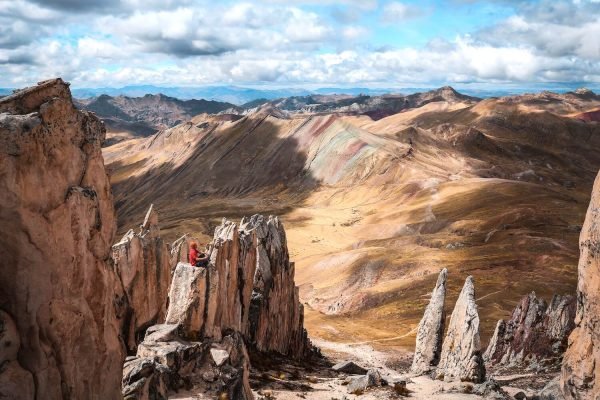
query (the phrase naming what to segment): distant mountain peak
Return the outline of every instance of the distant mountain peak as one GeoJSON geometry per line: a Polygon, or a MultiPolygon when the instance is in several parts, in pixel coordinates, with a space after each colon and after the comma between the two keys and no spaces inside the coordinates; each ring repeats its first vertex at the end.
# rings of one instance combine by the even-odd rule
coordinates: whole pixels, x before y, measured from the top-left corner
{"type": "Polygon", "coordinates": [[[583,87],[575,90],[574,93],[580,95],[594,95],[595,93],[591,90],[587,88],[583,87]]]}

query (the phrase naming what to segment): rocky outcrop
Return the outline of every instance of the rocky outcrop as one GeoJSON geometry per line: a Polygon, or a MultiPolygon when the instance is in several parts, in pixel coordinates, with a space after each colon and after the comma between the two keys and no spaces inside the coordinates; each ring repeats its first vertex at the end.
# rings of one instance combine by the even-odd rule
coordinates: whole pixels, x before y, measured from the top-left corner
{"type": "Polygon", "coordinates": [[[513,312],[510,321],[499,320],[494,334],[483,357],[485,361],[493,365],[515,365],[523,363],[542,362],[546,365],[560,365],[567,343],[568,337],[574,327],[575,307],[575,300],[573,296],[554,296],[549,306],[543,299],[537,298],[534,292],[523,298],[513,312]]]}
{"type": "Polygon", "coordinates": [[[436,378],[448,381],[453,381],[457,380],[478,383],[483,382],[485,378],[485,368],[481,353],[480,345],[479,318],[475,298],[475,292],[473,278],[469,276],[466,281],[457,301],[451,317],[447,333],[444,340],[439,363],[436,373],[436,378]]]}
{"type": "MultiPolygon", "coordinates": [[[[73,105],[68,85],[59,78],[0,99],[0,304],[4,322],[9,314],[14,321],[11,335],[19,338],[21,347],[15,360],[13,352],[5,359],[9,362],[0,368],[0,381],[19,385],[19,398],[54,399],[119,399],[124,354],[118,318],[126,302],[117,276],[109,262],[116,226],[109,181],[104,168],[101,146],[106,131],[99,120],[90,113],[78,111],[73,105]]],[[[11,389],[3,384],[0,393],[11,389]]]]}
{"type": "Polygon", "coordinates": [[[234,400],[253,399],[249,384],[249,366],[248,357],[241,334],[237,332],[231,332],[218,341],[206,339],[201,342],[188,341],[182,337],[180,327],[168,324],[154,326],[148,329],[146,337],[138,348],[136,357],[129,358],[125,364],[123,380],[123,398],[128,399],[167,399],[171,391],[194,388],[196,392],[201,392],[208,398],[224,398],[234,400]]]}
{"type": "Polygon", "coordinates": [[[138,233],[130,229],[121,240],[112,247],[112,256],[114,263],[114,267],[122,282],[127,297],[129,308],[128,314],[124,321],[123,335],[127,341],[128,351],[134,352],[139,342],[143,339],[146,328],[164,320],[166,313],[167,298],[171,280],[171,274],[170,253],[166,244],[160,236],[157,213],[151,205],[142,224],[138,233]]]}
{"type": "MultiPolygon", "coordinates": [[[[149,327],[145,338],[138,348],[136,358],[128,360],[123,382],[123,394],[126,398],[148,399],[153,392],[157,396],[185,387],[194,387],[216,397],[226,393],[229,399],[252,399],[248,380],[249,364],[245,342],[263,354],[274,352],[293,357],[308,357],[312,349],[303,326],[303,314],[294,282],[294,267],[289,261],[284,229],[277,218],[254,216],[243,220],[239,227],[226,219],[215,231],[214,238],[208,249],[209,263],[206,268],[196,267],[180,261],[175,268],[170,289],[166,324],[149,327]]],[[[171,260],[181,260],[187,241],[183,236],[172,247],[171,260]]]]}
{"type": "Polygon", "coordinates": [[[445,310],[444,310],[446,290],[447,270],[443,269],[440,273],[435,287],[432,293],[429,303],[419,324],[417,332],[415,351],[411,368],[411,373],[416,374],[422,374],[430,372],[439,363],[445,324],[445,310]]]}
{"type": "Polygon", "coordinates": [[[575,328],[569,338],[568,348],[564,356],[561,380],[561,386],[565,397],[575,399],[594,399],[600,396],[600,251],[600,173],[595,181],[590,203],[580,237],[580,256],[578,269],[577,310],[575,321],[575,328]]]}
{"type": "Polygon", "coordinates": [[[303,307],[299,299],[299,291],[294,282],[295,267],[294,263],[289,261],[289,257],[285,232],[283,224],[275,217],[266,218],[258,214],[242,221],[240,229],[246,232],[252,232],[256,237],[257,244],[256,252],[257,264],[254,276],[250,315],[247,336],[249,343],[261,352],[274,352],[296,358],[304,358],[310,355],[312,347],[303,324],[304,314],[303,307]]]}

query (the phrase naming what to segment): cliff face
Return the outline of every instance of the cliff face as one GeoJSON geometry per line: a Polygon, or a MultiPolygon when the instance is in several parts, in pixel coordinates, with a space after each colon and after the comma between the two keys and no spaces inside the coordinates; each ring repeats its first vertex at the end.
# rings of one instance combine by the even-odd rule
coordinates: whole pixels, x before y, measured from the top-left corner
{"type": "Polygon", "coordinates": [[[561,381],[561,385],[563,392],[567,398],[580,399],[594,399],[600,396],[600,346],[600,173],[595,181],[590,203],[580,237],[580,256],[578,268],[577,309],[575,320],[575,328],[569,338],[568,348],[564,356],[561,381]]]}
{"type": "Polygon", "coordinates": [[[289,257],[285,232],[283,225],[276,217],[265,218],[259,215],[255,215],[248,220],[243,220],[241,224],[241,230],[254,232],[256,239],[257,265],[254,276],[252,296],[250,308],[250,318],[247,335],[248,341],[262,352],[273,352],[298,358],[303,358],[309,355],[311,350],[311,345],[304,327],[304,311],[299,299],[298,287],[295,286],[294,276],[295,272],[294,263],[289,261],[289,257]]]}
{"type": "Polygon", "coordinates": [[[566,347],[568,337],[574,327],[575,305],[575,299],[571,296],[554,296],[549,306],[544,300],[536,297],[535,292],[525,296],[513,312],[510,320],[506,321],[502,320],[498,321],[497,327],[484,355],[484,360],[492,364],[507,365],[514,365],[526,362],[536,362],[542,360],[544,364],[559,365],[566,347]]]}
{"type": "Polygon", "coordinates": [[[137,345],[143,338],[145,329],[152,325],[163,321],[166,313],[167,299],[171,278],[170,254],[166,244],[160,236],[160,231],[158,223],[158,215],[151,205],[138,234],[131,230],[112,248],[112,256],[115,268],[122,282],[128,301],[129,311],[123,321],[123,335],[127,342],[128,351],[135,351],[137,345]]]}
{"type": "Polygon", "coordinates": [[[19,92],[0,100],[0,308],[4,326],[15,326],[9,330],[20,340],[20,350],[6,357],[14,369],[0,373],[0,391],[9,383],[21,387],[18,398],[55,399],[118,399],[124,351],[119,336],[117,314],[123,311],[124,297],[116,274],[110,266],[109,260],[116,227],[112,198],[100,148],[105,132],[103,125],[91,114],[76,110],[73,105],[68,85],[58,78],[19,92]]]}

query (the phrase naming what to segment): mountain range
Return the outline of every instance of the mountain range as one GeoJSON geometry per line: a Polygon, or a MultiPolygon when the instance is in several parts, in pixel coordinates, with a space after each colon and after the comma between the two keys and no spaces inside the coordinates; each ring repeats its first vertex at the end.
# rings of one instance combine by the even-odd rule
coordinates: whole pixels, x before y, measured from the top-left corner
{"type": "Polygon", "coordinates": [[[306,323],[312,336],[332,341],[386,340],[373,346],[409,346],[423,307],[418,294],[428,292],[441,268],[449,269],[448,297],[455,302],[466,275],[473,275],[477,283],[484,341],[491,336],[497,320],[508,315],[522,296],[532,290],[547,299],[556,293],[574,293],[577,276],[578,237],[594,179],[600,166],[600,127],[591,111],[600,108],[600,97],[587,89],[561,94],[549,92],[480,100],[446,87],[430,92],[407,96],[307,96],[273,100],[240,113],[200,114],[183,123],[145,138],[134,138],[104,148],[104,155],[111,177],[120,227],[127,227],[141,218],[151,202],[160,209],[166,238],[183,231],[207,239],[223,214],[236,217],[254,213],[279,214],[285,223],[303,301],[308,305],[306,323]]]}

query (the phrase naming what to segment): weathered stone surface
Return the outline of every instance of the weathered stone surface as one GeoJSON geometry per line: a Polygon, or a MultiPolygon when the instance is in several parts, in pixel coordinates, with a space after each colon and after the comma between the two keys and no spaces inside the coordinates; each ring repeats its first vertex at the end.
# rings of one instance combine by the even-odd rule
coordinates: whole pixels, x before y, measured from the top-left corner
{"type": "Polygon", "coordinates": [[[185,263],[179,263],[175,269],[169,294],[169,305],[166,317],[166,323],[180,325],[184,333],[184,337],[192,339],[200,337],[204,326],[206,306],[207,276],[207,269],[203,268],[198,268],[185,263]]]}
{"type": "Polygon", "coordinates": [[[128,300],[129,312],[124,320],[123,335],[127,340],[128,351],[135,352],[136,345],[143,339],[145,328],[164,320],[166,312],[167,300],[171,278],[170,254],[166,244],[160,236],[157,213],[151,204],[138,234],[131,230],[116,244],[112,248],[112,256],[114,263],[114,267],[121,279],[128,300]]]}
{"type": "Polygon", "coordinates": [[[253,286],[250,316],[250,321],[248,325],[247,340],[261,352],[274,352],[296,358],[304,358],[310,355],[312,347],[304,326],[304,311],[299,299],[299,291],[295,284],[294,278],[295,270],[294,263],[289,261],[289,255],[284,227],[277,217],[266,218],[260,215],[255,215],[250,218],[242,220],[240,230],[256,236],[257,246],[257,263],[253,286]]]}
{"type": "Polygon", "coordinates": [[[209,264],[207,270],[208,276],[206,314],[204,329],[204,336],[217,340],[221,338],[225,330],[233,330],[239,332],[246,332],[247,327],[253,278],[256,267],[256,238],[253,233],[239,230],[236,224],[224,219],[222,224],[215,229],[214,238],[210,247],[209,264]]]}
{"type": "Polygon", "coordinates": [[[170,262],[173,269],[179,262],[188,263],[189,261],[189,238],[187,234],[185,234],[171,244],[170,249],[170,262]]]}
{"type": "Polygon", "coordinates": [[[565,397],[577,399],[594,399],[600,396],[600,251],[600,173],[595,181],[590,203],[580,237],[580,256],[578,268],[577,309],[575,321],[576,326],[569,338],[568,348],[564,356],[562,372],[561,385],[565,397]]]}
{"type": "Polygon", "coordinates": [[[34,399],[34,383],[32,375],[21,367],[17,361],[17,357],[20,346],[20,337],[16,326],[12,318],[5,312],[0,309],[0,399],[13,399],[17,400],[34,399]]]}
{"type": "Polygon", "coordinates": [[[127,399],[166,399],[170,393],[183,388],[191,388],[204,394],[209,398],[225,398],[235,400],[247,400],[253,398],[249,384],[249,361],[241,333],[233,332],[223,337],[220,341],[206,340],[202,342],[191,342],[177,336],[177,329],[172,325],[161,325],[147,329],[149,333],[139,346],[137,357],[126,361],[123,380],[123,397],[127,399]]]}
{"type": "Polygon", "coordinates": [[[501,400],[505,399],[508,400],[512,398],[508,393],[504,391],[500,385],[495,380],[490,378],[483,382],[479,384],[473,386],[473,393],[478,395],[486,399],[496,399],[501,400]]]}
{"type": "Polygon", "coordinates": [[[118,277],[108,262],[116,228],[110,184],[104,168],[101,145],[106,133],[102,123],[92,114],[75,110],[67,84],[58,78],[0,99],[0,308],[14,317],[22,346],[17,359],[19,365],[33,376],[33,387],[26,383],[21,393],[35,393],[38,399],[119,399],[124,354],[117,315],[121,315],[125,300],[118,277]]]}
{"type": "Polygon", "coordinates": [[[443,269],[440,273],[435,287],[432,293],[430,301],[419,324],[417,332],[416,341],[415,352],[411,369],[411,373],[416,374],[422,374],[430,372],[439,362],[445,324],[445,310],[444,312],[446,290],[447,270],[443,269]]]}
{"type": "Polygon", "coordinates": [[[366,369],[361,367],[355,363],[351,361],[345,361],[337,364],[332,367],[332,369],[338,372],[343,372],[343,373],[360,375],[368,373],[366,369]]]}
{"type": "Polygon", "coordinates": [[[219,367],[229,358],[229,353],[225,350],[218,349],[214,348],[213,347],[210,351],[212,358],[218,368],[219,367]]]}
{"type": "Polygon", "coordinates": [[[447,333],[443,345],[436,376],[447,381],[453,381],[457,380],[478,383],[483,382],[485,378],[485,368],[481,354],[480,344],[479,319],[475,298],[475,292],[473,278],[469,275],[460,294],[451,317],[447,333]]]}
{"type": "Polygon", "coordinates": [[[565,398],[561,390],[560,377],[557,377],[549,382],[536,396],[536,400],[564,400],[565,398]]]}
{"type": "Polygon", "coordinates": [[[568,336],[574,327],[575,307],[575,300],[573,296],[554,296],[549,306],[533,292],[523,298],[513,312],[510,321],[499,320],[493,336],[483,357],[485,361],[491,364],[510,365],[516,365],[525,362],[529,363],[544,360],[544,363],[560,365],[567,343],[568,336]]]}
{"type": "Polygon", "coordinates": [[[376,370],[370,369],[365,375],[351,378],[347,388],[348,393],[360,395],[369,388],[372,387],[376,387],[381,385],[382,381],[380,373],[376,370]]]}
{"type": "Polygon", "coordinates": [[[122,392],[124,400],[164,400],[168,399],[168,389],[170,382],[170,377],[171,371],[166,367],[150,358],[138,358],[136,357],[131,360],[126,361],[124,365],[123,376],[123,388],[122,392]]]}

